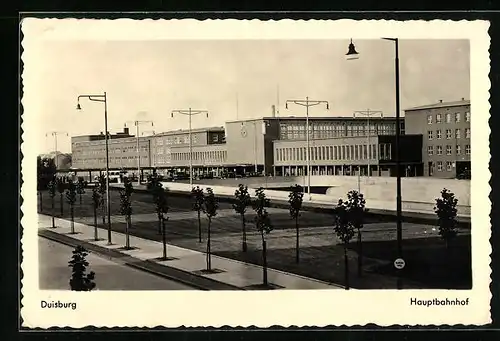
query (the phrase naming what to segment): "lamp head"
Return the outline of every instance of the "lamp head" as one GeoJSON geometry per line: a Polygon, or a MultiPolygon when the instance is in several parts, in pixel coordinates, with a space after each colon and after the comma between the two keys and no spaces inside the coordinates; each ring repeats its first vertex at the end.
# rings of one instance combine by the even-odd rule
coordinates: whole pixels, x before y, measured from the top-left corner
{"type": "Polygon", "coordinates": [[[288,109],[288,103],[286,101],[285,105],[285,109],[288,109]]]}
{"type": "Polygon", "coordinates": [[[82,110],[82,109],[79,102],[78,101],[76,108],[76,110],[82,110]]]}
{"type": "Polygon", "coordinates": [[[327,101],[326,105],[326,109],[329,110],[329,104],[327,101]]]}
{"type": "Polygon", "coordinates": [[[174,116],[173,111],[171,114],[171,118],[175,117],[174,116]]]}
{"type": "Polygon", "coordinates": [[[209,116],[208,111],[206,114],[207,119],[209,116]]]}
{"type": "Polygon", "coordinates": [[[349,60],[359,59],[359,54],[356,50],[351,38],[351,40],[348,49],[348,51],[346,55],[346,59],[349,60]]]}

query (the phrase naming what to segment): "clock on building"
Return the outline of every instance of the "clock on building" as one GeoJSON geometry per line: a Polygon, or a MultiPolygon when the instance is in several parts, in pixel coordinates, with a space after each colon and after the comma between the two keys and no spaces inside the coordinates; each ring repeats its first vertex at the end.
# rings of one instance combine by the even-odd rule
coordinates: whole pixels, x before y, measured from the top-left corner
{"type": "Polygon", "coordinates": [[[242,124],[241,129],[241,133],[242,137],[246,137],[247,135],[247,131],[245,125],[242,124]]]}

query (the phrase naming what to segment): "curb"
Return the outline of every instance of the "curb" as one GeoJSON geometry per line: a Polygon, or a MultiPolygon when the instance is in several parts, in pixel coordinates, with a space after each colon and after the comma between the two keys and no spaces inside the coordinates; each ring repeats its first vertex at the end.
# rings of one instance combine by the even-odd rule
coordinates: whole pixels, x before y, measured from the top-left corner
{"type": "Polygon", "coordinates": [[[38,230],[38,236],[69,246],[74,247],[80,245],[86,248],[87,250],[110,259],[121,259],[123,264],[132,268],[165,278],[173,281],[178,282],[197,289],[206,291],[211,290],[245,290],[239,287],[201,276],[196,275],[190,272],[163,265],[147,260],[140,260],[129,255],[84,241],[79,240],[48,230],[38,230]]]}
{"type": "MultiPolygon", "coordinates": [[[[426,213],[403,212],[402,222],[417,224],[432,225],[437,225],[438,221],[435,215],[426,213]]],[[[396,222],[396,211],[379,209],[369,209],[367,213],[366,212],[367,217],[373,217],[384,222],[396,222]]],[[[304,211],[333,214],[334,208],[324,207],[325,204],[312,204],[305,201],[301,209],[304,211]]],[[[275,208],[281,208],[288,209],[289,205],[286,201],[278,199],[272,199],[271,202],[270,207],[275,208]]],[[[471,228],[471,219],[466,217],[457,217],[458,227],[469,229],[471,228]]],[[[231,203],[236,203],[235,199],[231,196],[226,194],[217,195],[220,202],[231,203]]],[[[169,195],[176,196],[189,196],[189,192],[169,190],[169,195]]],[[[144,188],[134,188],[132,192],[143,193],[148,193],[148,190],[144,188]]],[[[109,188],[113,190],[119,190],[119,186],[114,185],[109,188]]]]}

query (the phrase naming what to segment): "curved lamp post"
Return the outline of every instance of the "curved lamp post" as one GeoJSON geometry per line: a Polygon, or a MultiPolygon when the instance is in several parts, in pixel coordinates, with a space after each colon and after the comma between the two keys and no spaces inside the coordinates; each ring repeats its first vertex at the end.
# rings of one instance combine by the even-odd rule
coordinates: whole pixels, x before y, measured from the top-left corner
{"type": "MultiPolygon", "coordinates": [[[[396,171],[396,205],[397,217],[396,221],[397,225],[397,250],[398,258],[402,258],[402,206],[401,183],[400,156],[400,134],[401,136],[400,127],[401,129],[400,120],[400,86],[399,63],[399,38],[382,38],[380,39],[391,41],[395,43],[395,86],[396,108],[396,137],[395,141],[396,171]]],[[[350,60],[359,58],[359,54],[356,50],[351,38],[346,57],[346,59],[350,60]]],[[[398,289],[401,285],[398,275],[398,289]]]]}
{"type": "Polygon", "coordinates": [[[109,151],[108,142],[109,138],[107,116],[107,96],[105,91],[103,95],[79,95],[77,98],[77,110],[82,110],[80,103],[80,98],[86,98],[92,101],[100,102],[104,103],[105,142],[106,166],[106,193],[107,207],[108,229],[108,245],[112,245],[111,232],[111,208],[110,201],[109,178],[109,151]]]}

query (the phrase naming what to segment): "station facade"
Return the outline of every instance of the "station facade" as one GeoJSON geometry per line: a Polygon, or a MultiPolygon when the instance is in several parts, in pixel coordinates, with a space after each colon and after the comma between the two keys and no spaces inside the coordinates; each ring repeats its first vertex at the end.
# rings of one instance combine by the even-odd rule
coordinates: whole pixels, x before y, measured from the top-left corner
{"type": "MultiPolygon", "coordinates": [[[[281,175],[307,175],[306,126],[306,117],[278,117],[274,116],[226,122],[225,127],[213,127],[191,130],[192,152],[190,156],[189,130],[177,130],[136,138],[125,128],[124,132],[110,136],[109,145],[110,169],[122,169],[135,171],[137,167],[137,140],[140,148],[140,168],[144,172],[155,168],[160,174],[188,173],[191,159],[194,176],[208,175],[219,176],[229,173],[244,175],[250,173],[281,175]]],[[[309,157],[312,175],[351,175],[394,176],[396,168],[395,154],[396,117],[363,118],[357,117],[309,117],[309,157]]],[[[440,160],[430,160],[427,153],[429,149],[429,127],[426,114],[436,116],[440,112],[457,106],[446,107],[447,103],[439,103],[445,105],[440,109],[423,107],[408,109],[405,116],[401,121],[401,136],[400,173],[404,176],[437,176],[436,166],[429,173],[430,161],[437,165],[440,160]]],[[[73,169],[105,169],[105,147],[104,134],[72,137],[73,169]]],[[[465,156],[470,154],[470,129],[470,108],[460,106],[462,121],[450,125],[448,129],[461,129],[464,143],[459,145],[465,156]],[[464,127],[455,125],[469,123],[468,130],[464,127]]],[[[449,120],[444,111],[442,120],[449,120]]]]}

